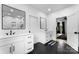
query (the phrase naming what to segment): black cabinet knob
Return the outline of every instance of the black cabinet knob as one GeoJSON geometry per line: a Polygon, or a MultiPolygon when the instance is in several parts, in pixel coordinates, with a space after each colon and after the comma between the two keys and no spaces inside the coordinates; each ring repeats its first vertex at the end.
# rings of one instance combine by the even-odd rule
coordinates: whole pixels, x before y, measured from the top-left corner
{"type": "Polygon", "coordinates": [[[74,34],[77,34],[77,32],[74,32],[74,34]]]}

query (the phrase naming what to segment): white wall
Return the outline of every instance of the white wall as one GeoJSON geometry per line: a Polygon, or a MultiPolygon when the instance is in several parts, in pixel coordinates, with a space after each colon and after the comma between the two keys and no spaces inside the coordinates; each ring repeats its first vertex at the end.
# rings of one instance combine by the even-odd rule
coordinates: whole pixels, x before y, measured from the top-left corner
{"type": "MultiPolygon", "coordinates": [[[[79,10],[79,5],[75,5],[75,6],[70,7],[57,12],[53,13],[49,15],[48,16],[48,30],[51,31],[49,30],[53,31],[53,40],[56,40],[56,18],[61,17],[67,16],[68,17],[73,14],[79,10]]],[[[68,32],[67,33],[67,43],[76,50],[78,51],[78,49],[74,47],[76,45],[77,48],[78,44],[77,41],[78,43],[78,38],[77,40],[71,39],[73,40],[69,39],[71,37],[68,36],[68,32]],[[73,44],[69,44],[72,43],[73,42],[73,44]],[[74,46],[74,44],[75,44],[75,45],[74,46]]],[[[72,27],[68,25],[70,24],[68,24],[66,25],[70,27],[67,27],[67,31],[71,31],[69,30],[71,29],[68,29],[72,27]]],[[[70,20],[74,22],[75,20],[74,19],[70,20]]],[[[67,23],[69,20],[71,19],[67,19],[67,23]]],[[[74,29],[76,28],[75,26],[74,29]]],[[[71,23],[71,22],[70,21],[70,23],[71,23]]],[[[72,24],[72,26],[73,26],[73,25],[72,24]]]]}
{"type": "MultiPolygon", "coordinates": [[[[40,20],[40,16],[44,17],[44,18],[47,18],[47,15],[42,12],[39,11],[27,5],[24,5],[24,4],[8,4],[9,6],[12,6],[12,7],[25,11],[26,12],[26,29],[25,30],[13,30],[13,32],[15,32],[15,35],[27,34],[29,30],[30,27],[29,27],[29,24],[30,22],[29,22],[29,15],[32,15],[38,17],[38,20],[40,20]]],[[[36,36],[39,38],[35,41],[36,44],[37,42],[42,42],[42,43],[45,43],[45,32],[43,30],[40,30],[40,28],[39,28],[39,32],[38,31],[36,36]],[[41,38],[39,34],[41,34],[41,38]],[[40,33],[38,34],[38,33],[40,33]]],[[[2,30],[2,26],[1,25],[3,24],[1,23],[2,21],[1,21],[2,20],[1,17],[2,15],[1,15],[1,12],[0,12],[0,15],[1,15],[0,18],[1,19],[0,21],[0,36],[4,36],[5,37],[6,36],[5,33],[9,32],[9,30],[2,30]]],[[[1,11],[1,5],[0,5],[0,11],[1,11]]],[[[37,29],[36,29],[37,30],[37,29]]]]}

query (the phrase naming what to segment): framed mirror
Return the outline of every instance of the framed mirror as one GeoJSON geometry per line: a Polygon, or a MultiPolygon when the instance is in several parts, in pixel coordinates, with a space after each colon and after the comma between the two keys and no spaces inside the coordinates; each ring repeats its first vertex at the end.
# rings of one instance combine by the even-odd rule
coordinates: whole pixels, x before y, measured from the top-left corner
{"type": "Polygon", "coordinates": [[[25,22],[26,18],[25,15],[26,17],[25,12],[25,11],[20,10],[10,6],[2,4],[2,29],[5,30],[10,30],[21,29],[25,29],[25,23],[26,21],[25,22]]]}
{"type": "Polygon", "coordinates": [[[47,19],[42,17],[40,17],[40,29],[47,30],[47,19]]]}

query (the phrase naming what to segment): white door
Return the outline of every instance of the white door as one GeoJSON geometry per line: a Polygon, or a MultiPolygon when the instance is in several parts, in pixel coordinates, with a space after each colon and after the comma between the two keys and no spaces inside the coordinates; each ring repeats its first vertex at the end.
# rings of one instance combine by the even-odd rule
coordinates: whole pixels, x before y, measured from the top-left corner
{"type": "Polygon", "coordinates": [[[39,22],[38,17],[33,16],[29,15],[29,23],[31,32],[33,32],[33,33],[39,30],[40,28],[40,20],[39,22]]]}
{"type": "Polygon", "coordinates": [[[77,51],[78,51],[78,34],[74,33],[77,32],[78,32],[78,21],[76,20],[79,20],[78,17],[79,17],[78,13],[78,12],[71,15],[68,17],[66,18],[68,18],[67,21],[67,42],[71,47],[77,51]]]}
{"type": "Polygon", "coordinates": [[[38,17],[32,16],[30,14],[29,18],[29,22],[31,33],[33,33],[34,37],[34,43],[38,42],[38,38],[39,40],[38,36],[40,29],[40,20],[38,20],[38,17]]]}
{"type": "Polygon", "coordinates": [[[8,45],[0,47],[0,54],[11,54],[11,45],[8,45]]]}

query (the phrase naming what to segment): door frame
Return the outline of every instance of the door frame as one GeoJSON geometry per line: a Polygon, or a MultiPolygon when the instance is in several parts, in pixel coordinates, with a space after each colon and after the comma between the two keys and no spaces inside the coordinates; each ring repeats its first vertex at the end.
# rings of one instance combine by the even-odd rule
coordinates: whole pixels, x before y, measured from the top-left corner
{"type": "MultiPolygon", "coordinates": [[[[65,34],[67,39],[67,16],[63,16],[61,17],[57,17],[56,20],[56,28],[57,26],[57,21],[61,21],[66,22],[65,29],[65,34]],[[63,19],[64,19],[64,20],[63,21],[63,19]]],[[[56,30],[56,41],[57,39],[57,28],[56,30]]],[[[66,41],[67,43],[67,40],[66,41]]]]}

